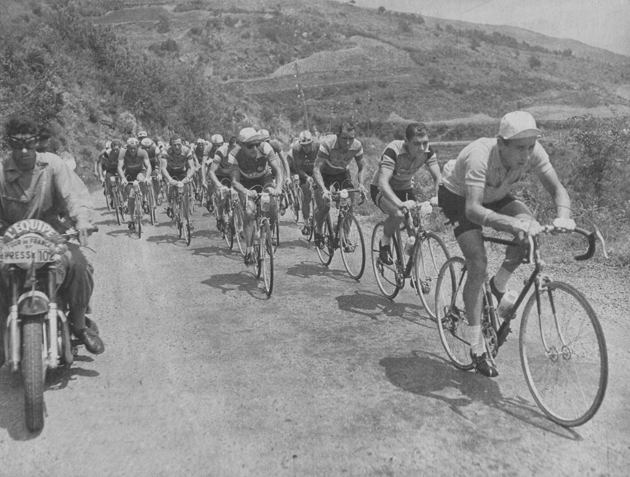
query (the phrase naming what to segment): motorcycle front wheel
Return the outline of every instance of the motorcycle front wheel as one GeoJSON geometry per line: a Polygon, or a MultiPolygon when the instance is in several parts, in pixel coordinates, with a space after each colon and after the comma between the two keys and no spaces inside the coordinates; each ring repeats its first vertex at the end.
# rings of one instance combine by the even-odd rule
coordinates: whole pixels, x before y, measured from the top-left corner
{"type": "Polygon", "coordinates": [[[24,380],[25,396],[25,405],[26,427],[31,432],[38,432],[43,428],[44,424],[44,356],[46,351],[43,347],[43,317],[31,318],[24,321],[22,327],[23,342],[21,372],[24,380]]]}

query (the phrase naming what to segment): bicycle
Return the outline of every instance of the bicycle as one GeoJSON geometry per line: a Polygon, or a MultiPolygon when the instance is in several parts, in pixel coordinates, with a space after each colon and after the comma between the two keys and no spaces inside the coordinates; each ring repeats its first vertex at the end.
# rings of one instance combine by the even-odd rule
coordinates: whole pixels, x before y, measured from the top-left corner
{"type": "Polygon", "coordinates": [[[189,179],[185,179],[181,181],[173,181],[174,183],[170,187],[174,187],[173,196],[173,200],[172,219],[176,226],[178,231],[178,237],[183,238],[187,246],[189,246],[191,242],[191,229],[189,208],[190,202],[190,193],[191,183],[189,179]]]}
{"type": "Polygon", "coordinates": [[[113,200],[109,190],[108,189],[106,182],[107,178],[106,178],[102,180],[103,193],[106,201],[107,211],[111,211],[113,204],[113,200]]]}
{"type": "MultiPolygon", "coordinates": [[[[606,391],[608,376],[608,362],[604,334],[596,314],[584,295],[571,285],[553,280],[544,274],[538,237],[529,237],[529,255],[522,263],[534,263],[534,269],[514,304],[507,313],[502,323],[493,304],[489,281],[485,280],[482,296],[483,302],[481,325],[488,355],[493,361],[510,332],[510,323],[532,287],[534,291],[529,297],[522,314],[519,336],[519,354],[526,381],[536,403],[550,420],[565,427],[579,426],[590,420],[600,407],[606,391]]],[[[452,257],[441,268],[436,289],[436,305],[438,329],[443,346],[452,363],[459,369],[468,370],[473,369],[468,334],[468,324],[462,294],[467,272],[465,260],[460,257],[452,257]]],[[[593,233],[577,228],[573,231],[588,238],[589,246],[586,253],[573,257],[581,262],[594,256],[597,238],[601,241],[606,256],[605,242],[597,229],[593,233]]],[[[484,236],[483,241],[510,246],[520,246],[519,242],[484,236]]],[[[544,226],[544,233],[561,232],[552,226],[544,226]]]]}
{"type": "Polygon", "coordinates": [[[111,183],[112,196],[113,206],[116,216],[117,224],[120,225],[125,221],[124,215],[125,207],[123,198],[122,193],[120,180],[118,176],[111,176],[109,179],[111,183]]]}
{"type": "Polygon", "coordinates": [[[147,207],[145,211],[148,214],[150,218],[151,225],[154,225],[157,220],[156,211],[158,205],[157,203],[157,199],[155,195],[155,191],[153,185],[153,176],[152,180],[146,184],[147,188],[147,198],[146,205],[147,207]]]}
{"type": "Polygon", "coordinates": [[[404,209],[405,217],[404,221],[392,237],[391,248],[392,264],[385,264],[380,257],[380,244],[385,222],[379,222],[374,228],[371,244],[372,264],[377,284],[379,288],[386,298],[393,300],[404,286],[407,278],[411,279],[412,286],[418,295],[423,306],[433,320],[435,317],[432,298],[441,266],[451,257],[443,240],[435,233],[425,229],[425,217],[432,213],[433,207],[428,201],[417,205],[412,210],[404,209]],[[406,228],[413,233],[409,236],[414,238],[414,243],[408,254],[409,256],[405,264],[405,254],[401,231],[406,228]]]}
{"type": "MultiPolygon", "coordinates": [[[[309,189],[310,193],[310,211],[309,216],[304,219],[304,226],[309,228],[307,230],[308,232],[305,236],[308,242],[312,241],[314,234],[315,224],[314,215],[316,204],[314,194],[314,188],[311,180],[307,180],[307,185],[309,189]]],[[[303,206],[303,200],[304,196],[302,191],[300,187],[300,194],[302,198],[301,207],[303,206]]]]}
{"type": "Polygon", "coordinates": [[[135,229],[138,234],[138,238],[141,238],[142,230],[143,204],[143,196],[139,181],[135,179],[132,183],[135,196],[134,205],[134,210],[130,210],[130,216],[132,220],[129,225],[130,230],[135,229]]]}
{"type": "Polygon", "coordinates": [[[340,249],[343,263],[348,273],[353,279],[358,280],[362,277],[365,267],[365,245],[362,230],[359,223],[354,214],[350,213],[351,202],[350,193],[361,192],[361,199],[358,205],[362,204],[365,200],[365,195],[362,189],[346,189],[336,190],[335,184],[330,186],[331,200],[331,208],[325,219],[322,232],[323,240],[321,244],[316,244],[316,251],[323,265],[327,266],[331,263],[335,249],[340,249]],[[335,223],[333,227],[333,209],[337,210],[335,223]]]}
{"type": "MultiPolygon", "coordinates": [[[[273,290],[274,268],[274,247],[270,222],[268,214],[270,207],[271,194],[263,191],[258,193],[257,197],[254,199],[256,207],[254,218],[254,231],[253,244],[255,261],[254,262],[254,273],[257,279],[262,276],[265,289],[267,296],[270,297],[273,290]]],[[[251,191],[260,186],[254,186],[251,191]]]]}

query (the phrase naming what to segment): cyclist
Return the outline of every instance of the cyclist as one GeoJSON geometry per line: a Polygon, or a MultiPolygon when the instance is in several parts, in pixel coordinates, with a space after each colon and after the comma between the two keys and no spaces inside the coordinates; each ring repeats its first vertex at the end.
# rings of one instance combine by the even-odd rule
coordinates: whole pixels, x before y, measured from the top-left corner
{"type": "MultiPolygon", "coordinates": [[[[287,158],[285,156],[282,150],[282,143],[276,139],[271,139],[270,136],[269,131],[265,129],[260,129],[259,133],[261,137],[261,141],[269,144],[277,155],[281,161],[283,169],[283,175],[285,183],[284,186],[288,186],[290,182],[290,169],[287,158]]],[[[284,215],[286,208],[286,204],[282,204],[281,214],[284,215]]]]}
{"type": "MultiPolygon", "coordinates": [[[[410,123],[405,130],[405,140],[395,140],[388,144],[381,157],[379,167],[374,174],[370,187],[370,193],[373,201],[378,208],[388,216],[384,223],[383,234],[379,247],[380,258],[385,264],[392,265],[391,246],[392,237],[404,219],[403,207],[409,208],[415,206],[416,196],[414,190],[413,178],[423,165],[427,167],[435,183],[435,194],[440,183],[441,175],[435,151],[429,144],[427,127],[421,123],[410,123]]],[[[437,203],[437,197],[432,197],[430,202],[437,203]]]]}
{"type": "Polygon", "coordinates": [[[156,201],[159,200],[161,178],[159,160],[159,152],[158,147],[154,141],[148,137],[144,137],[140,142],[140,147],[148,153],[151,169],[151,180],[156,201]]]}
{"type": "Polygon", "coordinates": [[[299,135],[298,139],[291,148],[287,156],[287,160],[290,168],[290,174],[298,174],[300,178],[300,188],[302,189],[304,198],[302,208],[302,215],[304,219],[304,226],[302,230],[303,235],[309,236],[311,232],[307,220],[310,214],[311,192],[311,188],[314,184],[313,176],[313,167],[319,151],[320,145],[319,141],[315,141],[310,131],[304,130],[299,135]]]}
{"type": "MultiPolygon", "coordinates": [[[[260,135],[254,128],[248,127],[241,130],[237,139],[238,144],[229,154],[228,162],[231,168],[232,185],[239,193],[241,203],[244,207],[243,222],[246,246],[245,264],[249,266],[254,263],[253,250],[253,242],[255,205],[253,201],[246,199],[249,197],[253,198],[257,197],[257,192],[248,190],[252,187],[257,185],[277,196],[282,192],[283,176],[282,166],[278,157],[269,144],[261,141],[260,135]]],[[[270,203],[270,224],[273,230],[277,221],[277,202],[272,195],[270,203]]]]}
{"type": "MultiPolygon", "coordinates": [[[[559,180],[546,152],[538,140],[540,132],[532,115],[521,110],[505,114],[500,123],[498,136],[494,138],[480,138],[470,144],[460,152],[450,174],[444,177],[438,193],[439,204],[447,218],[455,225],[454,232],[466,261],[468,275],[463,292],[464,303],[471,333],[471,353],[474,366],[480,374],[490,377],[498,376],[498,371],[487,355],[480,323],[482,300],[482,290],[487,271],[487,259],[482,237],[482,225],[513,234],[519,240],[524,240],[526,235],[534,236],[541,231],[541,227],[525,204],[515,198],[511,193],[519,180],[528,172],[534,172],[544,187],[555,201],[557,217],[553,226],[572,230],[576,225],[570,217],[571,200],[559,180]]],[[[512,273],[521,263],[524,251],[524,247],[507,247],[505,259],[500,268],[490,281],[491,292],[499,303],[506,290],[508,281],[512,273]]]]}
{"type": "Polygon", "coordinates": [[[161,155],[161,168],[164,181],[169,185],[167,197],[168,203],[166,212],[168,217],[172,217],[172,212],[173,190],[172,186],[178,181],[191,178],[195,171],[193,153],[190,148],[184,146],[180,136],[174,135],[170,140],[170,145],[166,151],[161,155]]]}
{"type": "MultiPolygon", "coordinates": [[[[121,142],[117,140],[108,141],[104,150],[99,155],[95,164],[96,173],[101,183],[104,183],[107,189],[109,197],[112,197],[111,177],[115,177],[118,173],[118,162],[120,151],[122,146],[121,142]]],[[[113,207],[113,202],[109,205],[113,207]]]]}
{"type": "MultiPolygon", "coordinates": [[[[355,127],[353,123],[345,122],[339,126],[337,134],[325,136],[322,140],[313,169],[313,177],[318,187],[315,191],[316,206],[315,217],[315,242],[318,247],[323,246],[322,228],[325,218],[329,211],[330,195],[329,186],[336,182],[343,188],[354,188],[349,168],[352,159],[356,161],[358,171],[357,175],[358,187],[362,192],[367,193],[363,184],[365,169],[365,162],[363,156],[363,148],[361,142],[355,138],[355,127]]],[[[355,193],[351,194],[352,206],[355,202],[355,193]]]]}
{"type": "MultiPolygon", "coordinates": [[[[231,166],[229,162],[228,144],[225,144],[217,149],[213,157],[208,159],[209,166],[208,173],[210,180],[206,182],[206,167],[202,167],[203,181],[207,186],[209,198],[208,203],[208,210],[213,213],[211,195],[220,192],[227,193],[231,184],[231,166]],[[227,179],[230,185],[224,185],[227,179]]],[[[224,201],[217,200],[218,209],[217,220],[217,227],[220,231],[223,224],[221,223],[222,219],[224,201]]]]}
{"type": "MultiPolygon", "coordinates": [[[[66,229],[58,218],[60,213],[70,218],[77,230],[82,245],[87,245],[87,232],[91,227],[90,216],[93,212],[89,193],[85,185],[60,157],[51,153],[38,153],[39,128],[32,119],[24,116],[13,116],[6,122],[5,131],[7,142],[12,152],[0,159],[0,234],[4,234],[7,228],[20,220],[37,219],[47,222],[59,232],[64,233],[66,229]]],[[[86,326],[86,316],[94,286],[93,268],[76,244],[68,243],[68,249],[60,258],[58,267],[63,278],[58,288],[59,295],[69,307],[68,318],[74,334],[83,342],[87,350],[93,354],[101,354],[105,349],[101,337],[86,326]]],[[[0,368],[5,360],[2,335],[7,317],[9,292],[4,280],[0,280],[0,368]]],[[[1,267],[4,274],[7,268],[1,267]]]]}
{"type": "MultiPolygon", "coordinates": [[[[138,138],[131,137],[127,140],[126,149],[121,150],[118,160],[118,173],[127,196],[129,213],[131,214],[134,210],[136,198],[131,182],[138,180],[140,184],[141,191],[144,199],[146,196],[146,180],[151,174],[151,166],[148,154],[144,149],[140,149],[138,138]]],[[[128,226],[131,231],[135,228],[135,222],[131,216],[128,226]]],[[[146,204],[143,200],[143,208],[146,208],[146,204]]]]}

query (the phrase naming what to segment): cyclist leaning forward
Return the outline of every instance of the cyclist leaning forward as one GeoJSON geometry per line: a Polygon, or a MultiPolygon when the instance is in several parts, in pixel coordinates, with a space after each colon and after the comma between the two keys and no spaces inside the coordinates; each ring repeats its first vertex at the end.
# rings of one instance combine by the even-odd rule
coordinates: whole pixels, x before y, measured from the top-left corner
{"type": "Polygon", "coordinates": [[[238,145],[229,152],[229,161],[233,188],[239,192],[241,204],[244,205],[244,230],[246,246],[245,264],[249,266],[254,263],[253,250],[253,243],[255,204],[253,200],[247,200],[248,197],[257,198],[257,192],[248,190],[256,185],[272,193],[270,204],[270,224],[273,231],[278,218],[277,202],[274,196],[278,196],[282,193],[283,175],[282,166],[280,160],[269,144],[261,141],[261,137],[254,128],[245,128],[240,131],[237,139],[238,145]]]}
{"type": "MultiPolygon", "coordinates": [[[[427,127],[421,123],[412,123],[407,126],[405,133],[405,140],[396,140],[389,143],[382,155],[379,166],[374,175],[370,187],[371,196],[373,201],[381,211],[388,215],[384,225],[383,234],[379,246],[380,258],[385,264],[392,265],[391,246],[392,237],[404,219],[403,208],[409,208],[415,205],[416,197],[414,192],[413,177],[423,165],[427,167],[434,181],[437,195],[437,189],[440,183],[441,175],[435,152],[429,145],[427,127]]],[[[431,202],[436,203],[437,197],[431,198],[431,202]]]]}
{"type": "Polygon", "coordinates": [[[142,131],[138,133],[139,138],[143,133],[144,135],[140,141],[141,148],[147,152],[151,167],[151,177],[154,178],[152,182],[156,203],[159,199],[161,177],[160,176],[159,153],[156,143],[151,139],[147,137],[146,132],[142,131]]]}
{"type": "Polygon", "coordinates": [[[178,181],[191,178],[195,171],[194,159],[191,149],[183,145],[181,137],[177,135],[170,138],[170,145],[161,156],[161,169],[164,180],[168,185],[168,192],[167,196],[168,204],[166,211],[168,217],[172,219],[173,205],[173,186],[178,181]]]}
{"type": "Polygon", "coordinates": [[[287,161],[290,168],[290,173],[299,175],[300,184],[303,194],[302,214],[304,221],[304,226],[302,230],[303,235],[309,236],[311,231],[306,219],[310,216],[311,194],[311,187],[308,185],[314,186],[313,169],[320,147],[319,141],[314,141],[312,135],[309,130],[304,130],[299,135],[298,140],[291,148],[287,156],[287,161]]]}
{"type": "MultiPolygon", "coordinates": [[[[211,197],[212,194],[227,194],[231,185],[231,167],[229,161],[228,144],[224,144],[215,150],[214,157],[208,157],[202,166],[202,181],[205,187],[207,187],[209,199],[207,204],[212,204],[211,197]],[[206,182],[206,167],[208,162],[210,163],[208,174],[210,180],[206,182]]],[[[222,230],[222,225],[224,202],[221,197],[217,197],[217,229],[222,230]]],[[[207,209],[212,212],[211,206],[207,209]]]]}
{"type": "MultiPolygon", "coordinates": [[[[110,198],[112,197],[112,192],[111,177],[115,177],[118,173],[118,163],[120,152],[122,146],[121,142],[117,140],[113,140],[110,144],[110,148],[102,151],[99,155],[96,164],[96,172],[101,182],[104,183],[110,198]]],[[[111,202],[109,206],[114,206],[111,202]]]]}
{"type": "MultiPolygon", "coordinates": [[[[534,172],[544,187],[553,198],[556,205],[557,218],[553,222],[553,226],[570,230],[576,227],[570,217],[570,198],[559,180],[546,152],[538,141],[540,132],[532,115],[522,110],[505,114],[500,123],[498,136],[494,138],[481,138],[471,143],[460,152],[451,171],[445,173],[438,194],[439,204],[447,218],[455,225],[454,232],[466,261],[468,275],[463,292],[464,305],[469,322],[472,360],[478,373],[494,378],[499,373],[487,355],[480,323],[482,300],[482,290],[487,271],[487,258],[482,236],[482,225],[513,234],[519,241],[524,241],[526,235],[534,236],[541,232],[541,227],[525,204],[515,199],[510,193],[527,173],[534,172]]],[[[505,259],[498,271],[490,281],[491,292],[499,302],[506,291],[509,278],[522,261],[525,247],[507,247],[505,259]]]]}
{"type": "MultiPolygon", "coordinates": [[[[118,173],[128,199],[128,206],[129,214],[133,213],[135,205],[135,192],[131,183],[138,179],[143,197],[146,197],[146,181],[151,173],[151,166],[147,152],[143,149],[139,149],[139,141],[134,137],[127,139],[127,148],[120,151],[118,162],[118,173]]],[[[136,227],[132,216],[127,227],[132,230],[136,227]]],[[[143,202],[143,208],[146,208],[144,201],[143,202]]]]}
{"type": "MultiPolygon", "coordinates": [[[[315,217],[316,226],[315,235],[315,244],[319,247],[323,246],[322,228],[325,218],[328,213],[331,195],[328,189],[334,183],[338,183],[340,187],[350,189],[354,188],[349,168],[350,162],[355,159],[358,170],[357,174],[358,188],[366,193],[363,183],[365,171],[365,162],[363,156],[363,148],[361,142],[355,138],[355,127],[353,123],[345,122],[340,125],[336,135],[331,135],[323,137],[313,169],[313,177],[318,187],[315,191],[316,206],[315,217]]],[[[351,197],[352,205],[350,210],[352,211],[356,198],[356,194],[352,192],[351,197]]]]}

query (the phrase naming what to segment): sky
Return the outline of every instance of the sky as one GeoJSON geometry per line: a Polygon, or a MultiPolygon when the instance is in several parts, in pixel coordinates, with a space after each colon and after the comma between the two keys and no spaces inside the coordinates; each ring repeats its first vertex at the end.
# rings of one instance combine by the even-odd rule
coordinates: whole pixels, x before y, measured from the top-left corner
{"type": "Polygon", "coordinates": [[[389,10],[418,13],[426,16],[495,25],[509,25],[523,28],[550,36],[561,38],[570,38],[587,44],[630,56],[630,0],[355,0],[357,6],[372,8],[383,6],[389,10]]]}

